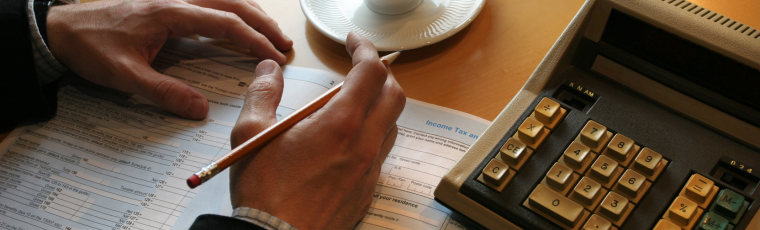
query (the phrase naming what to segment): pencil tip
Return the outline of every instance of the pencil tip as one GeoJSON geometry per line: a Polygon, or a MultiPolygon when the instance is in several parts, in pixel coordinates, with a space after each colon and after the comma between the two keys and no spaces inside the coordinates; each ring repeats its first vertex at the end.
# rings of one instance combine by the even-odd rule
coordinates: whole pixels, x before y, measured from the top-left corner
{"type": "Polygon", "coordinates": [[[400,54],[403,51],[401,50],[394,52],[390,54],[386,55],[382,57],[381,56],[381,61],[386,65],[390,65],[400,54]]]}

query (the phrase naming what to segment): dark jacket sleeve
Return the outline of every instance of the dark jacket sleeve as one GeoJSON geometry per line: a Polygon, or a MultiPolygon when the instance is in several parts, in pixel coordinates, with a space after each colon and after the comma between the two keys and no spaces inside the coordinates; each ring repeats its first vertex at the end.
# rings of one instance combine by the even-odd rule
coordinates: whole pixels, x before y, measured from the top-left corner
{"type": "Polygon", "coordinates": [[[15,125],[23,120],[36,119],[40,120],[52,117],[55,113],[57,105],[57,83],[53,83],[43,86],[39,84],[35,70],[29,23],[26,11],[28,0],[0,0],[0,30],[3,34],[0,38],[0,112],[0,128],[4,129],[15,125]]]}
{"type": "Polygon", "coordinates": [[[231,217],[209,214],[198,216],[195,221],[190,228],[190,230],[209,230],[214,229],[237,230],[266,230],[259,226],[249,222],[235,218],[231,217]]]}

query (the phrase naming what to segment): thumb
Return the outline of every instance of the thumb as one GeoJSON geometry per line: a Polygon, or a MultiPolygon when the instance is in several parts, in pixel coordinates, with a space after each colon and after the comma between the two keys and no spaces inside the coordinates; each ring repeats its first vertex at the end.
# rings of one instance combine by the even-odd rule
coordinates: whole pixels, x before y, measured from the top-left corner
{"type": "Polygon", "coordinates": [[[271,60],[266,60],[259,63],[256,69],[254,81],[250,85],[246,93],[244,104],[235,126],[232,131],[231,142],[232,146],[235,147],[261,132],[277,122],[276,115],[276,111],[281,100],[284,86],[284,81],[281,69],[277,63],[271,60]]]}
{"type": "Polygon", "coordinates": [[[190,119],[202,119],[206,117],[209,107],[206,97],[198,90],[174,78],[161,74],[157,72],[145,63],[133,63],[134,72],[130,73],[136,73],[135,79],[137,84],[137,94],[149,99],[163,108],[171,112],[190,119]]]}

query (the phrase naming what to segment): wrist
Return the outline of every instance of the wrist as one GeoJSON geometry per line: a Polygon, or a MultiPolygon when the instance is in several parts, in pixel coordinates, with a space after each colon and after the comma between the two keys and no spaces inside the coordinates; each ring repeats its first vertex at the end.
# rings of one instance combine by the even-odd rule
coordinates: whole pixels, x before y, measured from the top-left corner
{"type": "Polygon", "coordinates": [[[62,31],[64,31],[66,26],[63,14],[65,10],[62,10],[62,7],[51,7],[47,13],[47,19],[45,23],[46,30],[47,34],[42,36],[47,38],[45,41],[48,48],[54,57],[61,62],[65,64],[66,62],[64,53],[65,49],[64,42],[61,41],[63,35],[62,31]]]}

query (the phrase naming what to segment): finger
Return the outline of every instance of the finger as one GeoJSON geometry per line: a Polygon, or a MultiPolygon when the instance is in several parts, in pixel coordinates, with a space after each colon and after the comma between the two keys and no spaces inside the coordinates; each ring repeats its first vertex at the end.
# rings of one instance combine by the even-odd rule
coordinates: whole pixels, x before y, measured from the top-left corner
{"type": "Polygon", "coordinates": [[[198,90],[174,78],[158,73],[142,60],[125,60],[128,71],[123,73],[126,75],[133,75],[124,77],[124,79],[134,79],[134,81],[126,83],[127,84],[116,88],[121,90],[125,89],[131,93],[136,93],[149,99],[163,108],[169,111],[184,117],[192,119],[201,119],[206,116],[209,108],[208,102],[204,95],[198,90]]]}
{"type": "Polygon", "coordinates": [[[260,8],[260,5],[254,1],[252,0],[246,0],[247,3],[260,10],[265,13],[265,12],[261,6],[260,8]]]}
{"type": "Polygon", "coordinates": [[[290,50],[293,44],[292,40],[283,33],[276,22],[270,17],[253,1],[231,1],[209,0],[189,0],[188,2],[195,5],[234,13],[239,16],[242,20],[254,29],[268,38],[278,50],[285,51],[290,50]]]}
{"type": "Polygon", "coordinates": [[[370,41],[354,32],[350,32],[347,41],[348,52],[352,54],[354,66],[347,76],[342,89],[337,95],[332,105],[328,104],[326,107],[336,106],[343,110],[348,110],[350,114],[358,116],[357,119],[363,119],[380,93],[383,85],[387,78],[387,71],[384,65],[380,61],[374,46],[370,41]]]}
{"type": "Polygon", "coordinates": [[[393,125],[384,137],[382,144],[380,146],[380,150],[377,157],[375,162],[370,170],[370,175],[369,179],[375,178],[374,179],[375,182],[378,177],[385,160],[389,154],[393,147],[398,134],[398,127],[395,125],[393,125]]]}
{"type": "Polygon", "coordinates": [[[373,125],[364,130],[370,136],[384,136],[391,128],[396,127],[396,122],[405,107],[406,98],[403,90],[396,80],[390,68],[388,68],[388,76],[380,94],[366,118],[366,123],[373,125]]]}
{"type": "Polygon", "coordinates": [[[234,43],[239,46],[247,48],[256,56],[263,59],[271,59],[280,64],[285,64],[286,58],[282,53],[277,50],[269,39],[249,26],[236,14],[224,11],[196,6],[189,4],[183,4],[178,7],[168,8],[172,10],[161,12],[168,15],[165,17],[161,17],[163,24],[169,29],[172,36],[181,36],[197,34],[207,37],[216,38],[224,37],[229,39],[234,43]]]}
{"type": "Polygon", "coordinates": [[[284,85],[282,72],[279,66],[274,61],[266,60],[258,64],[255,73],[255,78],[247,90],[244,104],[235,126],[231,143],[233,147],[235,147],[249,138],[254,136],[277,122],[276,117],[276,111],[281,99],[284,85]]]}
{"type": "Polygon", "coordinates": [[[368,171],[363,179],[363,188],[360,194],[364,197],[360,199],[357,208],[360,219],[365,215],[371,204],[375,191],[376,186],[382,166],[385,160],[394,146],[398,131],[397,127],[394,125],[393,127],[384,138],[378,154],[372,167],[368,171]]]}

